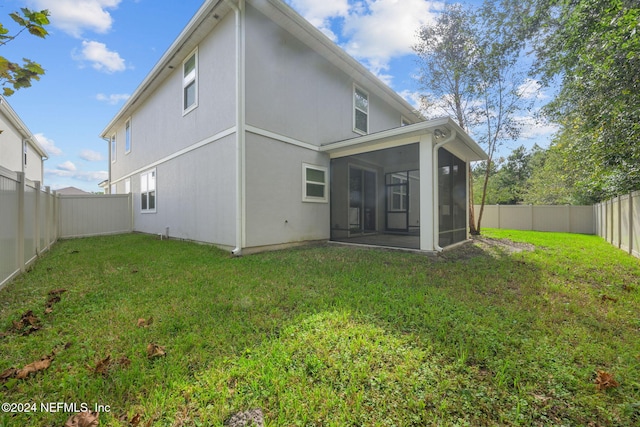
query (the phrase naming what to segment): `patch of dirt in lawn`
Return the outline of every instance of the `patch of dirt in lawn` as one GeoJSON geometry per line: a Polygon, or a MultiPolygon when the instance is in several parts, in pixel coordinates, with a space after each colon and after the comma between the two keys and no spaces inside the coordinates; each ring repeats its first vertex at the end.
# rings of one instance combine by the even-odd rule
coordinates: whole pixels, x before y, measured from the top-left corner
{"type": "Polygon", "coordinates": [[[473,236],[471,241],[451,249],[447,250],[441,253],[441,257],[446,260],[462,260],[469,259],[481,256],[489,256],[494,258],[524,251],[532,251],[536,249],[535,245],[529,243],[519,242],[515,242],[508,239],[497,239],[480,236],[473,236]]]}

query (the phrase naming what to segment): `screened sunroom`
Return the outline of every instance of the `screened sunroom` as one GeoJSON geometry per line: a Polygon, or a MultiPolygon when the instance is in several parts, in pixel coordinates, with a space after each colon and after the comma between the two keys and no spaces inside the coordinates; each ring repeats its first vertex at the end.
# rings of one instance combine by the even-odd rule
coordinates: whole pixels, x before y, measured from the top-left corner
{"type": "Polygon", "coordinates": [[[328,145],[323,148],[331,156],[330,181],[331,224],[331,240],[356,244],[392,247],[426,251],[436,251],[467,239],[468,197],[467,171],[469,162],[486,158],[485,152],[450,119],[441,119],[407,126],[328,145]]]}

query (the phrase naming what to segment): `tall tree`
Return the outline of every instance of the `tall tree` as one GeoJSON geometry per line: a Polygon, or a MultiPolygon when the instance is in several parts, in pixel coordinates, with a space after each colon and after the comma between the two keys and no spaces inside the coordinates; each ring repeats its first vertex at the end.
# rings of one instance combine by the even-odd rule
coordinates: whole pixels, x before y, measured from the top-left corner
{"type": "Polygon", "coordinates": [[[565,142],[557,148],[577,151],[581,154],[573,159],[576,171],[592,171],[576,182],[587,199],[599,200],[640,187],[640,85],[640,7],[637,0],[524,0],[535,8],[522,33],[528,37],[535,49],[538,67],[534,70],[540,74],[545,82],[558,82],[561,90],[546,110],[553,119],[561,124],[560,137],[565,142]]]}
{"type": "MultiPolygon", "coordinates": [[[[477,53],[477,42],[474,29],[475,17],[472,12],[458,4],[447,5],[436,21],[435,25],[421,27],[418,32],[418,41],[413,48],[421,61],[421,73],[419,81],[423,94],[421,98],[422,110],[434,117],[442,114],[454,116],[459,126],[468,132],[470,106],[474,98],[474,89],[476,85],[476,75],[473,71],[474,61],[470,60],[477,53]]],[[[469,163],[468,170],[470,195],[469,200],[469,218],[470,230],[473,234],[477,234],[473,198],[474,191],[472,167],[469,163]]]]}
{"type": "MultiPolygon", "coordinates": [[[[11,61],[4,56],[0,56],[0,85],[2,86],[4,96],[10,96],[17,90],[23,88],[30,87],[32,80],[38,80],[45,72],[41,65],[29,59],[23,58],[22,64],[11,61]]],[[[25,31],[39,38],[45,38],[48,34],[45,26],[49,24],[49,13],[47,10],[37,11],[33,11],[27,8],[22,8],[20,13],[14,12],[9,14],[10,17],[19,28],[13,33],[0,22],[0,46],[3,46],[10,42],[14,41],[17,37],[25,31]]]]}
{"type": "MultiPolygon", "coordinates": [[[[414,47],[423,62],[420,79],[423,89],[431,93],[426,99],[441,99],[458,120],[464,119],[463,128],[470,131],[484,147],[489,157],[483,179],[481,202],[477,221],[471,221],[471,234],[479,234],[493,160],[498,147],[507,140],[518,138],[521,126],[515,114],[528,107],[522,89],[527,76],[520,71],[518,62],[522,46],[521,40],[503,29],[503,23],[507,21],[508,15],[499,6],[497,1],[486,0],[484,6],[475,12],[460,6],[447,7],[433,27],[422,27],[419,33],[421,41],[414,47]],[[456,85],[461,81],[465,85],[456,85]]],[[[434,102],[424,104],[427,109],[434,109],[434,102]]]]}

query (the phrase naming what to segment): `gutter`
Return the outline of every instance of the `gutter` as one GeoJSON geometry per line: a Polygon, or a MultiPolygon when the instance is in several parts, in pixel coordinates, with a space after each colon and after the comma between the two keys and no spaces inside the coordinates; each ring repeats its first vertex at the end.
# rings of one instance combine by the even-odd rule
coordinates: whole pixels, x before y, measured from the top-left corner
{"type": "Polygon", "coordinates": [[[244,241],[245,201],[245,182],[244,178],[245,160],[245,130],[246,126],[245,109],[245,41],[244,32],[245,10],[245,0],[239,0],[237,5],[231,0],[225,0],[223,1],[235,11],[236,45],[236,154],[236,213],[235,248],[230,252],[234,256],[241,256],[244,241]]]}
{"type": "Polygon", "coordinates": [[[443,248],[439,246],[439,216],[437,210],[439,207],[438,202],[439,196],[438,187],[438,149],[451,142],[456,138],[457,134],[456,129],[451,129],[451,135],[440,142],[433,146],[432,158],[433,162],[432,170],[433,174],[433,199],[432,203],[434,211],[433,220],[433,247],[436,252],[442,252],[443,248]]]}

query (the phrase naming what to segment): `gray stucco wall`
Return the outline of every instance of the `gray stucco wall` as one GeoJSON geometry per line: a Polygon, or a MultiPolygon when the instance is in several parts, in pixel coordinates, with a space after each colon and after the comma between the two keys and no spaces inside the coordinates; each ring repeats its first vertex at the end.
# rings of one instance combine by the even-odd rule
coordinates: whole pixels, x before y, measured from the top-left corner
{"type": "Polygon", "coordinates": [[[247,106],[246,115],[248,124],[309,143],[318,145],[359,136],[353,129],[353,84],[357,83],[363,89],[369,92],[369,134],[400,126],[401,113],[382,101],[362,82],[355,82],[349,75],[342,71],[249,5],[247,9],[246,47],[247,51],[246,78],[247,106]]]}
{"type": "MultiPolygon", "coordinates": [[[[235,39],[233,14],[228,14],[212,31],[198,47],[198,107],[183,116],[182,92],[183,88],[182,70],[179,66],[148,99],[135,110],[131,117],[132,146],[130,153],[125,154],[125,122],[118,123],[116,134],[117,146],[116,162],[111,163],[111,181],[115,181],[130,173],[231,127],[235,125],[235,39]]],[[[181,59],[185,59],[192,53],[187,51],[181,59]]]]}
{"type": "Polygon", "coordinates": [[[151,234],[165,233],[165,228],[169,226],[169,236],[210,243],[227,248],[235,246],[235,189],[236,177],[234,163],[228,159],[234,159],[235,151],[235,133],[225,138],[188,153],[156,167],[156,213],[141,213],[140,184],[140,173],[131,178],[131,188],[133,195],[134,230],[151,234]]]}
{"type": "Polygon", "coordinates": [[[329,168],[329,159],[327,155],[248,133],[246,143],[246,247],[255,247],[312,240],[329,239],[329,203],[302,202],[303,177],[301,164],[306,163],[329,168]]]}

